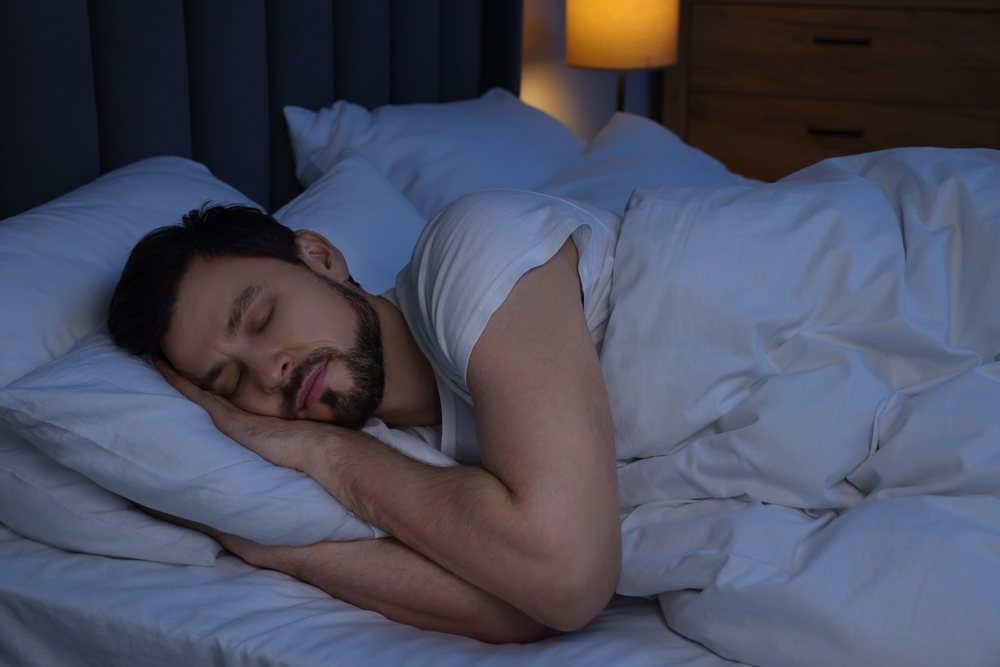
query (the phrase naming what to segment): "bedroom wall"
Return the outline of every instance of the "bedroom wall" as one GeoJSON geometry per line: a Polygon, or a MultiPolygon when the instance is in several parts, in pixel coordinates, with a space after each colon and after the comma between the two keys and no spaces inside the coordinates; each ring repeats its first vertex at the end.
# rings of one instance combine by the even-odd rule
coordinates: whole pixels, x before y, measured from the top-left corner
{"type": "MultiPolygon", "coordinates": [[[[616,75],[611,71],[586,70],[567,66],[565,62],[565,0],[524,0],[521,100],[545,111],[570,127],[584,139],[589,140],[607,121],[615,111],[616,75]]],[[[653,118],[651,103],[657,96],[650,91],[658,84],[659,71],[637,71],[626,74],[626,88],[625,111],[653,118]]]]}

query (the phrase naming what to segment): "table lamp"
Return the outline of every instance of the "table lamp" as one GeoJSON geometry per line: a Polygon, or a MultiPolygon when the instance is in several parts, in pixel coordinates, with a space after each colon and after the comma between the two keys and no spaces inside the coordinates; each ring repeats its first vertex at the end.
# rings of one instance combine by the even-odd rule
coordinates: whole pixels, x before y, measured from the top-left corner
{"type": "Polygon", "coordinates": [[[677,62],[677,51],[679,12],[679,0],[566,0],[566,63],[571,66],[594,69],[617,70],[617,110],[622,112],[624,103],[624,70],[665,67],[677,62]]]}

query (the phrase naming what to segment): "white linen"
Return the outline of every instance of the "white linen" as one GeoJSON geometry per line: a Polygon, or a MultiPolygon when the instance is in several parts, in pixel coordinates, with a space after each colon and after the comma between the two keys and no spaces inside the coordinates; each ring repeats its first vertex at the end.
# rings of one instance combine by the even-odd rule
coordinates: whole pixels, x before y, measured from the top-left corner
{"type": "Polygon", "coordinates": [[[360,106],[342,100],[317,112],[290,106],[284,110],[300,182],[306,187],[328,170],[335,157],[347,146],[359,150],[428,220],[444,206],[465,193],[488,188],[528,189],[540,184],[583,152],[585,145],[568,127],[541,111],[527,105],[506,90],[495,88],[477,99],[440,104],[387,105],[370,112],[360,106]]]}
{"type": "Polygon", "coordinates": [[[33,446],[4,427],[0,427],[0,523],[34,540],[70,551],[187,565],[212,565],[220,548],[212,539],[200,533],[156,520],[141,512],[130,502],[100,487],[79,473],[60,465],[33,446]]]}
{"type": "Polygon", "coordinates": [[[397,276],[395,298],[415,339],[435,370],[442,409],[442,452],[462,462],[480,463],[471,398],[466,382],[469,356],[492,316],[524,273],[546,262],[571,238],[577,247],[585,317],[596,347],[600,348],[608,318],[614,250],[621,217],[609,211],[536,193],[499,190],[468,194],[448,206],[426,228],[414,250],[412,262],[397,276]]]}
{"type": "Polygon", "coordinates": [[[670,626],[727,657],[759,665],[993,665],[1000,650],[1000,402],[1000,228],[1000,152],[906,149],[826,161],[769,186],[637,191],[632,197],[618,244],[610,320],[601,359],[617,427],[624,558],[620,594],[659,595],[670,626]]]}
{"type": "Polygon", "coordinates": [[[332,598],[313,587],[276,572],[256,569],[232,556],[221,556],[214,568],[181,567],[66,553],[19,537],[0,526],[0,656],[4,667],[135,667],[175,667],[179,665],[218,665],[224,667],[434,666],[537,667],[572,665],[579,667],[738,667],[668,629],[655,602],[641,599],[616,598],[593,622],[576,632],[528,645],[487,645],[468,638],[417,630],[332,598]]]}
{"type": "Polygon", "coordinates": [[[343,254],[354,279],[371,294],[380,294],[392,288],[397,274],[408,262],[414,246],[427,221],[361,154],[352,149],[344,149],[335,158],[327,172],[305,191],[274,214],[275,219],[294,230],[308,229],[326,236],[343,254]]]}
{"type": "Polygon", "coordinates": [[[633,191],[638,188],[671,187],[700,185],[715,186],[731,185],[742,179],[728,172],[722,163],[682,141],[665,127],[655,121],[628,113],[619,112],[614,114],[605,126],[597,133],[583,153],[544,183],[534,188],[538,192],[581,201],[622,214],[633,191]]]}
{"type": "MultiPolygon", "coordinates": [[[[60,463],[82,473],[100,485],[139,504],[266,544],[302,545],[323,541],[366,539],[386,535],[353,515],[308,476],[267,462],[219,432],[206,412],[173,389],[151,366],[116,347],[105,332],[98,332],[67,354],[0,390],[0,416],[6,424],[60,463]]],[[[454,465],[451,460],[419,439],[402,432],[392,433],[377,420],[372,420],[372,434],[407,454],[436,465],[454,465]]]]}
{"type": "MultiPolygon", "coordinates": [[[[130,249],[142,235],[160,226],[177,222],[182,214],[208,201],[254,205],[236,190],[214,178],[204,166],[183,158],[165,156],[143,160],[109,173],[57,199],[0,222],[0,302],[4,313],[0,320],[0,388],[68,351],[107,317],[107,305],[130,249]]],[[[11,441],[4,432],[0,520],[32,537],[67,549],[125,557],[205,564],[213,562],[216,543],[200,535],[154,520],[86,478],[66,468],[21,441],[11,441]]]]}

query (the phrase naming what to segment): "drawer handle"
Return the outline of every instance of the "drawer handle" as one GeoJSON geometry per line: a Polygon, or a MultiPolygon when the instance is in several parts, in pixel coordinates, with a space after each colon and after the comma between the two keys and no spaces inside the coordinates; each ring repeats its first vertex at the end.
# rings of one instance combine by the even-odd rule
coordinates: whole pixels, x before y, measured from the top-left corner
{"type": "Polygon", "coordinates": [[[865,133],[864,129],[854,130],[847,130],[809,126],[808,129],[809,134],[816,136],[838,137],[847,138],[853,138],[860,139],[864,137],[865,133]]]}
{"type": "Polygon", "coordinates": [[[867,47],[871,45],[872,40],[869,38],[847,38],[831,37],[818,36],[814,37],[814,44],[824,46],[828,45],[835,46],[846,46],[867,47]]]}

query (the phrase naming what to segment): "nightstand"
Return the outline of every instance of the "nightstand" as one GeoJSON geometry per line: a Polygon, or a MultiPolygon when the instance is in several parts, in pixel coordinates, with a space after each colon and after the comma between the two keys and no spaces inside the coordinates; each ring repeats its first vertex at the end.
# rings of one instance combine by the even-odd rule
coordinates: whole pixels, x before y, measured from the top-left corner
{"type": "Polygon", "coordinates": [[[866,3],[859,0],[685,0],[682,6],[680,62],[674,72],[668,71],[664,91],[664,123],[688,142],[714,156],[736,173],[772,181],[825,158],[901,146],[983,147],[1000,148],[1000,0],[882,0],[866,3]]]}

